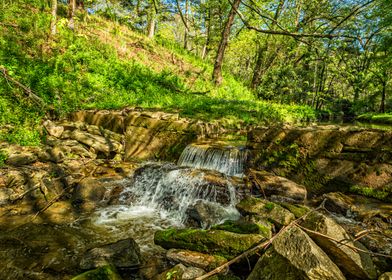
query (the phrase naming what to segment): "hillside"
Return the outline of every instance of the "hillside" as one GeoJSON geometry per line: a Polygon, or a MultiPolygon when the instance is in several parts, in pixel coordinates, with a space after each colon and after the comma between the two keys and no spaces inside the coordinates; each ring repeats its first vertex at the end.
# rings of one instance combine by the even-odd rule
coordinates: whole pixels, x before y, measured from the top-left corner
{"type": "Polygon", "coordinates": [[[59,6],[58,32],[54,37],[49,36],[50,16],[50,8],[37,1],[21,1],[17,4],[10,4],[0,11],[0,66],[2,73],[0,80],[0,139],[27,145],[39,144],[41,140],[39,132],[41,119],[45,117],[60,118],[71,112],[84,109],[116,109],[135,106],[172,112],[177,112],[182,116],[215,122],[219,121],[227,126],[236,127],[242,125],[274,123],[296,123],[315,119],[315,112],[307,106],[283,105],[257,100],[252,93],[242,83],[226,73],[224,83],[219,87],[215,87],[210,81],[212,70],[212,64],[199,58],[178,46],[173,42],[157,37],[153,40],[122,25],[99,16],[84,14],[79,14],[76,29],[71,31],[67,26],[66,6],[59,6]],[[39,97],[43,101],[33,102],[32,95],[39,97]]]}

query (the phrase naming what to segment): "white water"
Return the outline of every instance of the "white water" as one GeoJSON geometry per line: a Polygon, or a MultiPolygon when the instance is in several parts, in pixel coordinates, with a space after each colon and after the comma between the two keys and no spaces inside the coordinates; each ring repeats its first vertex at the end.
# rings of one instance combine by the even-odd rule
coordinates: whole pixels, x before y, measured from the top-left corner
{"type": "Polygon", "coordinates": [[[150,251],[153,247],[153,235],[156,230],[171,226],[180,227],[184,226],[188,218],[187,209],[201,201],[214,207],[210,209],[216,209],[216,213],[211,213],[212,223],[219,223],[229,219],[234,220],[239,219],[239,214],[235,207],[237,201],[235,189],[228,179],[220,177],[225,182],[225,186],[216,186],[205,178],[205,172],[188,168],[182,168],[172,164],[148,164],[135,172],[134,177],[123,182],[126,186],[120,197],[120,204],[103,208],[96,212],[92,220],[94,225],[101,228],[106,228],[110,233],[120,237],[132,236],[141,247],[142,251],[150,251]]]}
{"type": "Polygon", "coordinates": [[[215,170],[230,176],[242,176],[247,155],[246,149],[244,147],[224,146],[214,146],[206,144],[190,144],[183,151],[178,161],[178,166],[184,166],[211,170],[215,170]]]}

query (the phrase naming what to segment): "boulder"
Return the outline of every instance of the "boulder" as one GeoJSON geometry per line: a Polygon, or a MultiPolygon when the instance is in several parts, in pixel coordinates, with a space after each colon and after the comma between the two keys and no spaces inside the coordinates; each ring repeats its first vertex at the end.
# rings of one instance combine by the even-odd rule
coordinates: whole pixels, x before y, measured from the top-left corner
{"type": "Polygon", "coordinates": [[[340,270],[318,246],[314,242],[307,234],[297,227],[291,227],[284,232],[273,241],[271,246],[258,261],[256,265],[247,280],[279,280],[283,279],[288,280],[341,280],[346,279],[340,270]]]}
{"type": "Polygon", "coordinates": [[[304,202],[307,197],[307,191],[305,186],[296,183],[286,178],[279,176],[273,174],[265,171],[261,171],[251,170],[250,174],[253,179],[262,190],[262,191],[267,197],[272,196],[278,196],[288,200],[291,200],[297,202],[304,202]]]}
{"type": "Polygon", "coordinates": [[[197,267],[209,271],[228,261],[224,258],[219,256],[215,256],[202,253],[193,251],[177,249],[169,249],[166,255],[167,259],[175,263],[180,263],[186,266],[197,267]]]}
{"type": "Polygon", "coordinates": [[[244,215],[248,215],[250,214],[259,216],[267,219],[279,227],[287,225],[292,221],[295,220],[295,216],[291,212],[279,205],[270,201],[249,196],[241,201],[236,206],[240,213],[244,215]]]}
{"type": "Polygon", "coordinates": [[[51,121],[49,120],[47,120],[43,122],[43,125],[49,135],[53,136],[59,139],[64,131],[64,127],[62,126],[57,125],[51,121]]]}
{"type": "Polygon", "coordinates": [[[308,233],[311,237],[336,263],[344,273],[352,278],[367,279],[377,279],[377,273],[370,255],[359,251],[355,251],[347,246],[342,245],[342,243],[352,247],[367,251],[367,250],[359,241],[354,241],[344,229],[332,219],[318,212],[311,212],[306,218],[302,224],[305,227],[313,231],[321,233],[322,235],[315,234],[311,232],[308,233]],[[325,237],[327,236],[332,238],[335,240],[325,237]]]}
{"type": "Polygon", "coordinates": [[[138,245],[133,239],[129,238],[113,243],[109,244],[99,247],[88,250],[84,255],[80,263],[80,267],[83,269],[91,269],[110,264],[118,268],[135,268],[140,266],[140,250],[138,245]]]}
{"type": "Polygon", "coordinates": [[[387,272],[383,274],[377,279],[380,280],[392,280],[392,272],[387,272]]]}
{"type": "Polygon", "coordinates": [[[226,258],[230,259],[255,246],[266,239],[262,236],[257,234],[240,234],[219,230],[182,229],[176,229],[173,228],[169,229],[156,231],[154,238],[155,244],[159,245],[166,249],[176,248],[179,249],[185,249],[209,254],[222,256],[226,258]]]}
{"type": "Polygon", "coordinates": [[[122,280],[122,279],[113,266],[108,265],[106,266],[100,267],[96,269],[85,272],[71,279],[72,280],[90,280],[94,279],[105,280],[122,280]]]}

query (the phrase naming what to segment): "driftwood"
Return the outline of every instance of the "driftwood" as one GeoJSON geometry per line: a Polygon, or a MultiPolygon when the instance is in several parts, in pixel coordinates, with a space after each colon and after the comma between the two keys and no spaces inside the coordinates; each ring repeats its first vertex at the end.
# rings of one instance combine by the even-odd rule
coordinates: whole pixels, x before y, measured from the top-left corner
{"type": "Polygon", "coordinates": [[[6,68],[2,66],[0,66],[0,71],[7,82],[11,82],[17,86],[18,87],[22,89],[26,96],[36,104],[40,106],[45,107],[45,102],[38,96],[29,88],[10,76],[6,68]]]}

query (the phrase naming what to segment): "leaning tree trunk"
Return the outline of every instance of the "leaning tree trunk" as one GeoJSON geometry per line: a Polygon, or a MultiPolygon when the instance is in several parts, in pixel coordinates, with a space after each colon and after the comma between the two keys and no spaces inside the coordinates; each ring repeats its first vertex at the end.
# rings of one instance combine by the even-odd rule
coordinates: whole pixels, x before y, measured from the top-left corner
{"type": "Polygon", "coordinates": [[[76,5],[76,0],[69,0],[69,22],[68,27],[73,30],[74,30],[75,26],[74,17],[75,17],[76,5]]]}
{"type": "Polygon", "coordinates": [[[235,0],[230,11],[227,21],[223,30],[221,39],[219,47],[217,53],[215,61],[213,73],[212,78],[213,82],[217,85],[220,85],[222,82],[222,67],[225,50],[227,46],[231,28],[233,24],[236,12],[241,2],[241,0],[235,0]]]}
{"type": "Polygon", "coordinates": [[[55,35],[56,34],[56,30],[57,12],[57,0],[52,0],[51,17],[52,15],[51,19],[50,30],[51,35],[55,35]]]}

